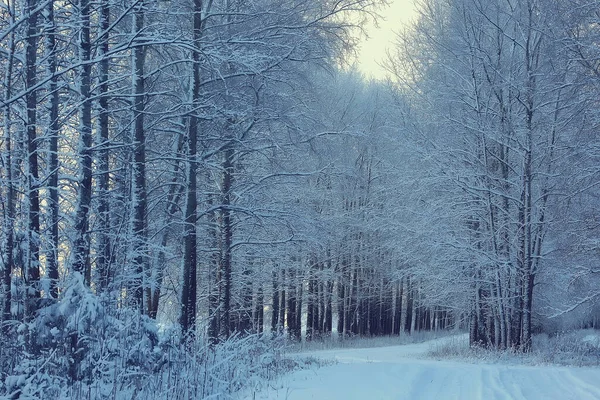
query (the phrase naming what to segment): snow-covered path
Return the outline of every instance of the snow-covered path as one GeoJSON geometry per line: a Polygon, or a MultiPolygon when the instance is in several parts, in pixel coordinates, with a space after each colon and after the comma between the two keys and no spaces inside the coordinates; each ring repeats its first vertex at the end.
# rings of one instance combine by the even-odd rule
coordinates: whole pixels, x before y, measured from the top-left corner
{"type": "Polygon", "coordinates": [[[600,400],[600,368],[574,368],[543,366],[538,367],[526,366],[474,364],[428,360],[421,357],[434,343],[430,342],[422,344],[376,348],[329,350],[304,354],[324,359],[336,359],[338,363],[316,369],[298,371],[282,378],[271,385],[271,389],[254,394],[249,398],[275,400],[305,400],[309,399],[338,400],[362,399],[367,400],[444,400],[448,399],[461,400],[600,400]]]}

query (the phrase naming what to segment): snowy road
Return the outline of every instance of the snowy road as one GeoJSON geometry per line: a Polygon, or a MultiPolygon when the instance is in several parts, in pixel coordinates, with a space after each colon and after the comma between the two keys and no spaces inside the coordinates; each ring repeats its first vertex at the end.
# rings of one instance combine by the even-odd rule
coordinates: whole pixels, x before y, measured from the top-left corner
{"type": "Polygon", "coordinates": [[[309,399],[334,400],[417,400],[421,399],[434,400],[577,400],[600,400],[600,368],[572,368],[545,366],[538,367],[524,366],[473,364],[428,360],[421,358],[435,343],[428,342],[423,344],[376,348],[331,350],[307,353],[312,356],[324,359],[336,359],[339,363],[316,369],[299,371],[284,377],[272,384],[270,390],[254,393],[248,398],[275,400],[305,400],[309,399]]]}

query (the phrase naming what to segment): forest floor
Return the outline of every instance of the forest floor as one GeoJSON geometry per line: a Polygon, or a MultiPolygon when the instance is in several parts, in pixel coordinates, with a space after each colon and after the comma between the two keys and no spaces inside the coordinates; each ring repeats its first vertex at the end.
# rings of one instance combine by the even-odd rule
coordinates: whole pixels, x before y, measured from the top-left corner
{"type": "Polygon", "coordinates": [[[460,400],[596,400],[600,399],[600,368],[545,365],[533,366],[507,362],[493,363],[434,359],[432,355],[451,341],[466,346],[467,337],[463,335],[433,340],[418,344],[395,346],[314,351],[299,353],[293,356],[320,360],[324,366],[301,370],[282,376],[276,381],[268,383],[268,388],[243,393],[239,399],[288,400],[343,400],[362,399],[385,400],[453,399],[460,400]]]}

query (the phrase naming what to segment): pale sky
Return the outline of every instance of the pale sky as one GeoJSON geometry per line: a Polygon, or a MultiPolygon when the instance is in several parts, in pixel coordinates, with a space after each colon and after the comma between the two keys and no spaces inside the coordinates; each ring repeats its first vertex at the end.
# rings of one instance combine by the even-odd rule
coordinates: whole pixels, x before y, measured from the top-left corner
{"type": "Polygon", "coordinates": [[[386,49],[391,46],[394,40],[394,31],[398,31],[405,24],[415,16],[414,4],[414,0],[389,0],[390,6],[383,8],[379,13],[386,19],[379,21],[378,27],[371,25],[366,27],[369,38],[361,44],[358,56],[358,68],[367,78],[383,79],[386,75],[385,71],[378,65],[386,56],[386,49]]]}

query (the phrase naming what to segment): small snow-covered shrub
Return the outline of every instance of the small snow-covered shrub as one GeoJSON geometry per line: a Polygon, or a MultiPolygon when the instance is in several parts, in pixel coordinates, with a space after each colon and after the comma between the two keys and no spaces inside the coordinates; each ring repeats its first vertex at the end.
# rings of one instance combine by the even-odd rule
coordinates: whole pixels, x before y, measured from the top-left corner
{"type": "Polygon", "coordinates": [[[31,399],[52,398],[60,398],[62,393],[62,388],[66,387],[66,379],[54,373],[59,360],[53,352],[42,356],[34,357],[30,354],[23,354],[23,358],[15,367],[11,374],[6,377],[4,382],[7,398],[31,399]]]}

